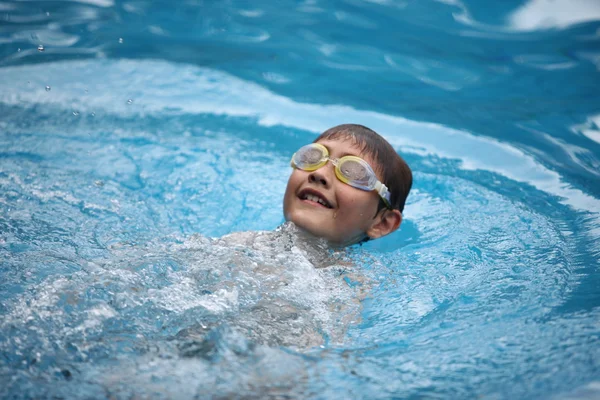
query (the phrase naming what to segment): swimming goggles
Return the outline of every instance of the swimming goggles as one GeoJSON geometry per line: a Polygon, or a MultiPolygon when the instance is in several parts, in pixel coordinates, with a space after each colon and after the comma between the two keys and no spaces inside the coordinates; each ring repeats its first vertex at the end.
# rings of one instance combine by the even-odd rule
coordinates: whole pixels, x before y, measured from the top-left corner
{"type": "Polygon", "coordinates": [[[387,187],[377,179],[376,174],[368,163],[359,157],[348,155],[338,159],[330,158],[328,150],[326,147],[318,143],[313,143],[301,147],[292,157],[291,162],[291,166],[305,171],[314,171],[322,167],[330,160],[335,167],[335,175],[341,181],[353,187],[366,191],[376,191],[384,202],[387,207],[391,209],[390,198],[390,193],[387,187]]]}

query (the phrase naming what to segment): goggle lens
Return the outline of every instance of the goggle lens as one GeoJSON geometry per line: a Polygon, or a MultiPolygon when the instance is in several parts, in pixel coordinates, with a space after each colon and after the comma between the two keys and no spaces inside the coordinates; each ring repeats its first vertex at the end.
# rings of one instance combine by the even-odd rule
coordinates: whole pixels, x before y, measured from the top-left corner
{"type": "Polygon", "coordinates": [[[328,156],[327,150],[323,145],[315,146],[308,145],[303,147],[298,151],[294,154],[292,162],[294,163],[296,167],[301,169],[310,171],[315,170],[319,168],[327,162],[328,156]]]}
{"type": "Polygon", "coordinates": [[[347,156],[337,160],[336,171],[338,178],[344,182],[349,184],[354,187],[367,191],[375,189],[378,181],[375,174],[367,162],[357,157],[351,156],[347,156]]]}

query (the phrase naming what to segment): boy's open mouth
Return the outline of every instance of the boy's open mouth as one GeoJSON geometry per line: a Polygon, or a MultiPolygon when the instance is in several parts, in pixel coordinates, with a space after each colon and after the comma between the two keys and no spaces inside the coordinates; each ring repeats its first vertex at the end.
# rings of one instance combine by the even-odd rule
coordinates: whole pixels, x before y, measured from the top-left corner
{"type": "Polygon", "coordinates": [[[322,194],[317,191],[309,189],[304,189],[299,193],[298,197],[302,200],[306,200],[314,202],[319,204],[330,209],[334,207],[329,203],[329,202],[322,194]]]}

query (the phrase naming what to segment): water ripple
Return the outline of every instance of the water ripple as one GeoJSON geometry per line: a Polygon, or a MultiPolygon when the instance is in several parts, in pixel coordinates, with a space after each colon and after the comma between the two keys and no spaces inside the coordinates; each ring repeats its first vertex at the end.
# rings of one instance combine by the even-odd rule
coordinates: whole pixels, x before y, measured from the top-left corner
{"type": "Polygon", "coordinates": [[[270,92],[252,83],[242,81],[222,72],[186,66],[182,67],[162,62],[106,61],[79,62],[46,64],[42,67],[34,66],[2,68],[3,75],[11,78],[1,84],[0,102],[10,106],[42,104],[69,110],[75,109],[89,113],[100,110],[118,115],[146,115],[157,112],[171,114],[173,109],[180,113],[201,113],[258,118],[261,125],[268,126],[279,125],[319,132],[343,120],[348,113],[354,115],[354,119],[386,135],[392,144],[409,151],[420,148],[426,152],[460,160],[462,169],[491,171],[520,182],[524,182],[560,198],[566,203],[576,208],[597,213],[600,208],[600,200],[564,183],[560,175],[538,163],[530,155],[505,143],[428,123],[420,123],[397,117],[335,105],[325,106],[298,103],[270,92]],[[32,85],[30,90],[21,90],[22,76],[30,77],[32,85]],[[81,82],[85,84],[95,96],[82,96],[81,82]],[[128,98],[140,99],[132,107],[123,106],[128,98]],[[45,92],[46,84],[63,89],[45,92]],[[123,102],[113,101],[116,94],[122,95],[123,102]],[[114,90],[106,91],[106,82],[110,82],[114,90]],[[72,71],[68,76],[63,74],[66,67],[72,71]],[[254,93],[251,101],[247,93],[254,93]],[[51,82],[45,76],[54,76],[51,82]],[[197,93],[206,93],[201,99],[197,93]]]}

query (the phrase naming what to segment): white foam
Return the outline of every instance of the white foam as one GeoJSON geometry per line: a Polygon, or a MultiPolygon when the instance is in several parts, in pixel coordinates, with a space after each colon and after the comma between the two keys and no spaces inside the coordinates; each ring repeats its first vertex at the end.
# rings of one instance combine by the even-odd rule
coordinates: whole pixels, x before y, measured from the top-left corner
{"type": "Polygon", "coordinates": [[[198,295],[197,292],[198,283],[185,276],[178,279],[176,283],[159,290],[150,290],[149,293],[151,297],[156,303],[167,310],[179,313],[192,308],[201,307],[214,314],[220,314],[229,311],[237,310],[239,293],[235,286],[231,290],[219,289],[212,293],[204,295],[198,295]]]}
{"type": "Polygon", "coordinates": [[[499,34],[534,31],[535,30],[564,29],[577,24],[600,20],[600,2],[593,0],[530,0],[506,15],[506,24],[501,26],[486,24],[475,20],[466,5],[461,0],[434,0],[459,9],[452,15],[458,23],[483,30],[479,32],[462,32],[470,36],[493,37],[499,34]]]}
{"type": "Polygon", "coordinates": [[[596,0],[530,0],[510,14],[508,18],[508,24],[512,29],[525,31],[545,29],[564,29],[576,24],[600,20],[600,3],[596,0]]]}
{"type": "Polygon", "coordinates": [[[117,314],[114,309],[109,306],[105,304],[100,304],[95,307],[87,310],[88,318],[80,325],[75,328],[74,331],[83,331],[91,329],[97,328],[101,325],[103,321],[117,316],[117,314]]]}
{"type": "Polygon", "coordinates": [[[600,144],[600,114],[596,114],[588,117],[587,121],[585,123],[572,126],[571,130],[576,133],[580,133],[596,143],[600,144]]]}

